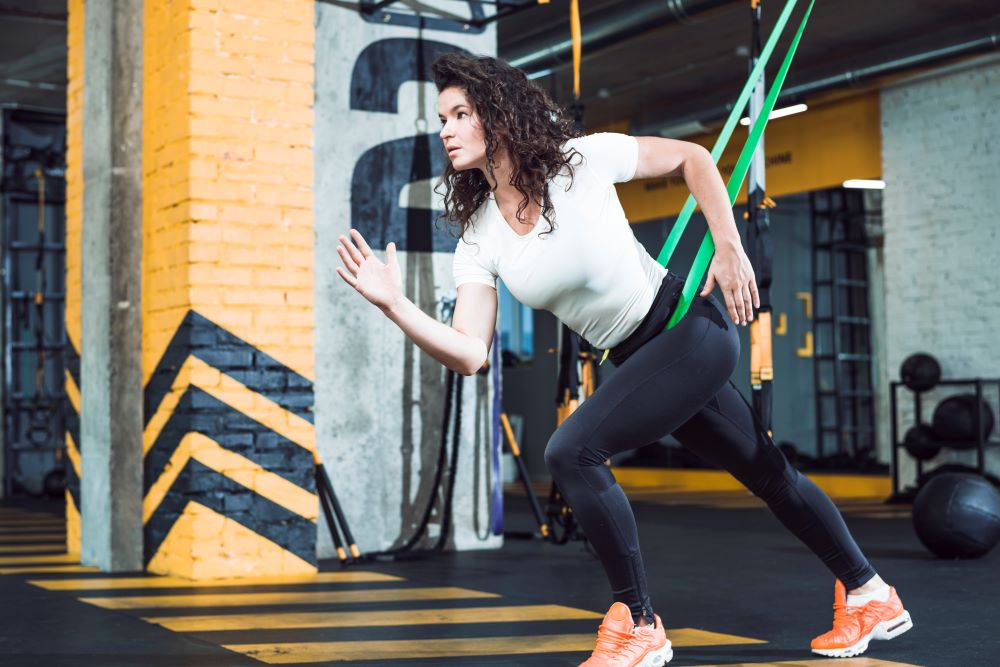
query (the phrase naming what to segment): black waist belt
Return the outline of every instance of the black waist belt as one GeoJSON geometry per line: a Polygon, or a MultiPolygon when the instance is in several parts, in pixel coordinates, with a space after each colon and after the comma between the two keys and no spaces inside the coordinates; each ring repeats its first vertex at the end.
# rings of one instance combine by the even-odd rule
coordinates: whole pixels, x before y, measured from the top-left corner
{"type": "Polygon", "coordinates": [[[665,329],[681,296],[685,281],[682,277],[672,273],[668,270],[655,297],[649,311],[636,330],[623,341],[609,351],[609,359],[617,367],[623,363],[636,351],[649,340],[665,329]]]}

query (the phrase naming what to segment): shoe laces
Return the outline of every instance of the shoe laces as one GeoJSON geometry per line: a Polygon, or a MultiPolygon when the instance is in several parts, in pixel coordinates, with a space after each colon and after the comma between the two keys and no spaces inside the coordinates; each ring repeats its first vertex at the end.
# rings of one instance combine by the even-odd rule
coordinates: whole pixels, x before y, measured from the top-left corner
{"type": "Polygon", "coordinates": [[[601,653],[613,655],[618,654],[627,647],[632,637],[632,634],[618,631],[602,624],[599,627],[596,647],[594,653],[601,653]]]}
{"type": "Polygon", "coordinates": [[[849,606],[844,602],[834,602],[833,606],[834,612],[834,628],[852,622],[857,623],[859,614],[863,613],[864,609],[861,607],[849,606]]]}

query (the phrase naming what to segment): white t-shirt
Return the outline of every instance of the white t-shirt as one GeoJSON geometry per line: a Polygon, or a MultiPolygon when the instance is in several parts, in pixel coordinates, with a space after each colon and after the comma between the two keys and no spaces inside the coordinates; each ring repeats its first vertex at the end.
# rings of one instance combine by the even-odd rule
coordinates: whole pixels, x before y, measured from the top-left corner
{"type": "Polygon", "coordinates": [[[517,300],[533,308],[547,310],[597,348],[612,348],[633,333],[650,309],[666,271],[636,240],[618,198],[613,183],[631,180],[638,164],[638,142],[634,136],[612,133],[599,133],[566,141],[564,152],[574,147],[584,158],[573,157],[574,180],[568,192],[569,176],[563,172],[550,180],[548,190],[554,209],[555,230],[548,234],[549,223],[542,217],[529,233],[519,237],[505,221],[492,194],[473,215],[464,236],[457,244],[453,266],[456,286],[473,281],[495,287],[498,276],[517,300]]]}

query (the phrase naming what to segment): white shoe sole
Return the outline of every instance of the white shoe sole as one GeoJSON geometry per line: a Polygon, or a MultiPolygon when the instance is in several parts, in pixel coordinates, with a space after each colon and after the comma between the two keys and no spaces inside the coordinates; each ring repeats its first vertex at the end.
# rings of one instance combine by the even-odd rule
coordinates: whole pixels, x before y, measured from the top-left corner
{"type": "Polygon", "coordinates": [[[888,621],[884,621],[875,626],[870,633],[851,646],[837,649],[812,649],[813,653],[829,657],[851,657],[862,654],[866,651],[871,640],[890,640],[904,633],[914,626],[908,612],[904,610],[899,616],[888,621]]]}
{"type": "Polygon", "coordinates": [[[642,662],[637,667],[661,667],[667,663],[672,659],[673,655],[671,644],[669,640],[661,648],[647,654],[642,662]]]}

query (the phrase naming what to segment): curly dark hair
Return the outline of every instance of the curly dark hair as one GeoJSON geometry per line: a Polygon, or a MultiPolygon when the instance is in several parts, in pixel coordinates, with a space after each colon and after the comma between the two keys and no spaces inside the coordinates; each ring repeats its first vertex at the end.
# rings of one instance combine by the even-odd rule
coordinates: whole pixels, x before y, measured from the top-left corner
{"type": "MultiPolygon", "coordinates": [[[[560,108],[545,91],[528,79],[524,72],[497,58],[448,53],[436,58],[431,67],[438,93],[452,86],[462,89],[484,128],[487,168],[494,182],[495,155],[501,147],[506,148],[512,164],[511,184],[523,195],[517,212],[520,217],[531,201],[542,201],[541,215],[549,224],[549,234],[555,227],[552,217],[553,209],[546,182],[566,167],[572,184],[573,166],[570,162],[578,152],[563,153],[562,146],[566,140],[581,135],[560,108]]],[[[492,188],[480,169],[456,170],[449,161],[441,180],[446,187],[444,220],[458,225],[460,237],[464,235],[472,215],[482,205],[492,188]]]]}

